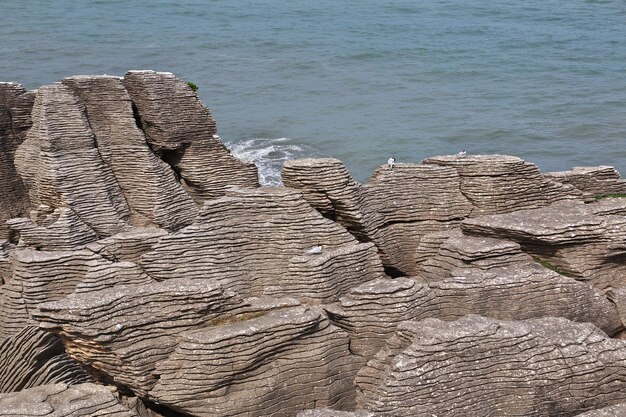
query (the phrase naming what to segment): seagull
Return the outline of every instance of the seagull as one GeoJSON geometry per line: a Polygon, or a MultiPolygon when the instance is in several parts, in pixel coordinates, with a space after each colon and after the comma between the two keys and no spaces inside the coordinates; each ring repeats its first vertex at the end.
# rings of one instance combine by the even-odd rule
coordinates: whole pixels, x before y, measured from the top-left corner
{"type": "Polygon", "coordinates": [[[305,254],[310,255],[314,255],[318,254],[322,252],[322,247],[321,245],[317,245],[305,250],[305,254]]]}
{"type": "Polygon", "coordinates": [[[455,155],[460,158],[467,156],[466,155],[466,150],[463,150],[461,151],[455,155]]]}
{"type": "Polygon", "coordinates": [[[390,172],[391,170],[392,172],[395,165],[395,159],[394,157],[390,157],[387,162],[390,172]]]}

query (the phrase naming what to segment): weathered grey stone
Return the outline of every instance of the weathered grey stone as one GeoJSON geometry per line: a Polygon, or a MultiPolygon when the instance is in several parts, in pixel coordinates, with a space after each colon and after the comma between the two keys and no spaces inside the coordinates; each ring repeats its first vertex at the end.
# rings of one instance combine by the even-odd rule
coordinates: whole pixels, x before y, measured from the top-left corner
{"type": "Polygon", "coordinates": [[[626,415],[626,403],[622,403],[606,407],[596,410],[589,411],[581,414],[577,414],[577,417],[622,417],[626,415]]]}
{"type": "Polygon", "coordinates": [[[216,133],[215,123],[209,111],[186,83],[178,79],[171,73],[148,71],[130,71],[125,76],[123,82],[137,110],[137,115],[148,142],[153,150],[174,169],[186,189],[198,204],[208,199],[224,195],[226,189],[232,186],[254,187],[259,185],[257,170],[253,163],[240,161],[228,153],[216,133]]]}
{"type": "Polygon", "coordinates": [[[301,192],[308,203],[326,217],[338,222],[345,227],[361,241],[371,240],[368,236],[372,231],[371,223],[379,223],[375,220],[366,218],[363,212],[364,200],[360,184],[354,180],[341,161],[333,158],[308,158],[286,161],[282,169],[281,177],[284,185],[296,189],[301,192]]]}
{"type": "Polygon", "coordinates": [[[625,328],[613,304],[586,284],[561,275],[533,263],[482,270],[478,268],[453,269],[448,277],[427,283],[419,277],[374,280],[354,288],[336,303],[324,306],[331,320],[350,334],[352,352],[366,360],[372,358],[384,345],[399,323],[404,321],[431,318],[446,320],[455,320],[472,313],[503,320],[522,320],[545,317],[563,317],[573,321],[592,323],[612,336],[625,328]]]}
{"type": "Polygon", "coordinates": [[[15,154],[15,163],[18,173],[26,184],[32,206],[37,211],[30,216],[37,219],[43,213],[52,213],[56,208],[69,207],[78,217],[101,237],[111,235],[128,228],[130,215],[129,209],[122,192],[113,174],[103,161],[87,118],[85,107],[77,95],[64,85],[56,84],[42,87],[37,91],[32,113],[33,124],[15,154]]]}
{"type": "Polygon", "coordinates": [[[622,401],[626,382],[626,342],[609,338],[593,325],[552,318],[512,322],[502,321],[475,316],[468,316],[455,322],[427,319],[420,322],[411,321],[400,324],[396,333],[388,342],[385,348],[359,372],[356,379],[358,408],[374,411],[383,416],[430,416],[435,415],[458,416],[506,415],[515,416],[542,415],[572,415],[622,401]]]}
{"type": "Polygon", "coordinates": [[[98,239],[96,232],[81,220],[71,209],[65,207],[63,208],[58,208],[52,213],[46,217],[41,226],[34,222],[29,218],[14,218],[7,221],[10,228],[19,233],[21,243],[34,248],[48,250],[68,250],[77,249],[85,245],[98,239]]]}
{"type": "Polygon", "coordinates": [[[522,210],[512,213],[479,217],[463,221],[461,227],[465,234],[489,237],[510,239],[520,244],[524,251],[548,261],[558,267],[560,272],[570,275],[578,279],[588,281],[595,287],[601,290],[626,286],[626,217],[617,215],[595,215],[595,204],[583,204],[578,201],[553,205],[542,209],[522,210]]]}
{"type": "Polygon", "coordinates": [[[7,417],[97,417],[139,417],[120,403],[114,388],[88,383],[69,386],[62,383],[41,386],[14,393],[0,394],[0,416],[7,417]]]}
{"type": "Polygon", "coordinates": [[[143,255],[139,263],[152,278],[160,281],[182,276],[192,279],[214,279],[245,297],[274,294],[320,300],[334,300],[350,287],[382,275],[382,266],[371,244],[360,244],[342,227],[323,217],[305,202],[301,194],[289,189],[277,187],[255,189],[241,189],[221,198],[207,201],[193,224],[175,233],[162,237],[153,250],[143,255]],[[307,254],[307,249],[317,245],[322,246],[320,254],[307,254]]]}
{"type": "Polygon", "coordinates": [[[308,410],[298,413],[296,417],[375,417],[374,413],[366,411],[340,411],[329,409],[315,409],[313,410],[308,410]]]}
{"type": "Polygon", "coordinates": [[[165,282],[150,285],[120,286],[87,293],[73,294],[62,300],[40,304],[33,314],[42,328],[61,336],[65,342],[67,353],[82,364],[105,374],[117,383],[125,385],[144,397],[157,381],[154,371],[157,362],[166,358],[175,349],[182,332],[203,327],[212,320],[228,317],[228,312],[242,306],[242,300],[210,280],[192,281],[185,279],[172,279],[165,282]]]}
{"type": "Polygon", "coordinates": [[[82,281],[75,287],[75,294],[100,291],[104,289],[128,285],[151,285],[156,283],[157,281],[148,276],[139,266],[132,262],[125,261],[117,262],[104,261],[104,262],[89,266],[87,271],[82,281]]]}
{"type": "Polygon", "coordinates": [[[436,253],[422,263],[419,277],[431,281],[437,281],[451,276],[451,270],[462,268],[477,268],[486,270],[515,265],[523,265],[533,263],[532,257],[522,252],[520,245],[514,242],[496,238],[468,236],[463,234],[458,228],[453,231],[446,232],[444,241],[444,233],[439,233],[440,245],[436,253]]]}
{"type": "Polygon", "coordinates": [[[357,369],[348,348],[349,341],[346,333],[331,325],[319,308],[301,306],[272,312],[257,318],[229,323],[217,327],[185,333],[175,352],[157,366],[158,383],[150,393],[154,400],[173,409],[196,416],[292,416],[302,409],[318,406],[345,409],[354,405],[354,391],[352,382],[357,369]]]}
{"type": "Polygon", "coordinates": [[[27,191],[22,180],[17,174],[14,162],[14,155],[17,148],[24,140],[26,133],[31,125],[31,114],[35,94],[24,89],[20,84],[0,82],[0,192],[2,196],[0,200],[0,240],[10,238],[10,229],[5,225],[5,221],[11,218],[27,215],[30,204],[27,191]]]}
{"type": "Polygon", "coordinates": [[[139,129],[133,116],[131,99],[119,77],[105,76],[76,76],[64,79],[63,83],[79,96],[85,106],[90,126],[94,133],[99,154],[114,176],[122,191],[130,209],[131,221],[135,226],[143,226],[155,224],[168,230],[177,230],[191,223],[197,214],[197,207],[178,181],[170,166],[156,157],[149,147],[143,132],[139,129]]]}
{"type": "Polygon", "coordinates": [[[84,371],[80,365],[66,354],[62,343],[59,338],[36,327],[29,326],[24,328],[19,332],[0,343],[0,393],[15,392],[43,385],[58,383],[64,383],[71,385],[93,381],[91,377],[84,371]]]}
{"type": "Polygon", "coordinates": [[[570,184],[579,190],[583,192],[583,195],[587,201],[593,201],[594,196],[599,196],[618,193],[626,193],[626,180],[620,178],[619,173],[612,166],[600,166],[596,167],[575,167],[568,171],[556,172],[550,172],[543,174],[547,178],[565,184],[570,184]]]}
{"type": "Polygon", "coordinates": [[[544,207],[556,201],[571,199],[582,199],[582,192],[570,185],[566,185],[549,180],[542,175],[536,165],[513,156],[499,155],[468,155],[464,157],[452,156],[438,156],[425,159],[422,163],[450,167],[457,171],[460,181],[460,190],[471,202],[474,207],[471,217],[488,214],[513,212],[517,210],[544,207]]]}
{"type": "Polygon", "coordinates": [[[39,303],[61,299],[74,291],[77,284],[82,281],[90,266],[94,265],[103,261],[101,257],[87,250],[73,251],[38,251],[30,249],[18,249],[11,252],[12,275],[11,280],[0,288],[0,339],[14,334],[20,331],[24,326],[36,324],[31,315],[34,309],[39,303]]]}
{"type": "Polygon", "coordinates": [[[90,244],[86,247],[91,251],[102,256],[107,259],[114,261],[122,260],[137,263],[142,255],[150,251],[158,242],[160,238],[168,234],[165,230],[156,228],[134,228],[126,232],[122,232],[90,244]]]}

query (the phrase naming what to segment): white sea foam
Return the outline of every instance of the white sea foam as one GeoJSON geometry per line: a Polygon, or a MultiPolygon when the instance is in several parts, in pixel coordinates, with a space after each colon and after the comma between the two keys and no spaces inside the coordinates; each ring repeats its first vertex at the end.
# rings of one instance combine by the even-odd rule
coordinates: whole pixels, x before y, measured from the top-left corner
{"type": "Polygon", "coordinates": [[[258,168],[260,185],[273,186],[278,186],[282,185],[280,172],[283,164],[286,160],[308,157],[313,155],[313,151],[308,146],[291,143],[290,138],[251,138],[240,141],[226,142],[225,144],[231,151],[234,156],[240,159],[248,160],[254,162],[258,168]]]}

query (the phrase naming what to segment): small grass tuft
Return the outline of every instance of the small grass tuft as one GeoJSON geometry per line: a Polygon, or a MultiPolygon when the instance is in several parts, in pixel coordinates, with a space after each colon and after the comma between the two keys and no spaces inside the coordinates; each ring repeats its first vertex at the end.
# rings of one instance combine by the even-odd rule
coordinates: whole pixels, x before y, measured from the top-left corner
{"type": "Polygon", "coordinates": [[[571,276],[563,271],[560,267],[554,264],[547,260],[537,257],[533,257],[534,261],[540,264],[546,268],[551,270],[561,275],[569,277],[571,276]]]}
{"type": "Polygon", "coordinates": [[[227,145],[222,144],[223,149],[228,153],[230,154],[231,153],[231,149],[226,146],[227,145]]]}
{"type": "Polygon", "coordinates": [[[613,193],[611,194],[599,194],[594,196],[595,200],[598,201],[605,198],[626,198],[626,194],[622,193],[613,193]]]}
{"type": "Polygon", "coordinates": [[[186,84],[195,92],[199,91],[198,90],[198,86],[194,83],[190,81],[189,80],[186,84]]]}

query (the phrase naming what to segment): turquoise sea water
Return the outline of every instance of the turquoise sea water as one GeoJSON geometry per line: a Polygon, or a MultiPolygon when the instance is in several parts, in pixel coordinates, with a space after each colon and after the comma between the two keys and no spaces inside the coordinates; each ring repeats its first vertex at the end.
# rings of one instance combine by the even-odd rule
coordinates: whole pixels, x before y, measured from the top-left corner
{"type": "Polygon", "coordinates": [[[400,162],[417,162],[428,156],[458,152],[514,154],[537,164],[544,171],[568,169],[573,166],[608,164],[626,174],[626,1],[541,0],[513,1],[453,0],[427,1],[319,0],[315,2],[292,0],[257,1],[91,0],[0,0],[0,81],[17,81],[32,89],[74,74],[123,74],[131,68],[170,71],[199,85],[199,94],[217,119],[219,133],[239,155],[258,160],[267,182],[276,181],[276,169],[285,158],[312,155],[342,158],[353,175],[362,182],[392,154],[400,162]]]}

